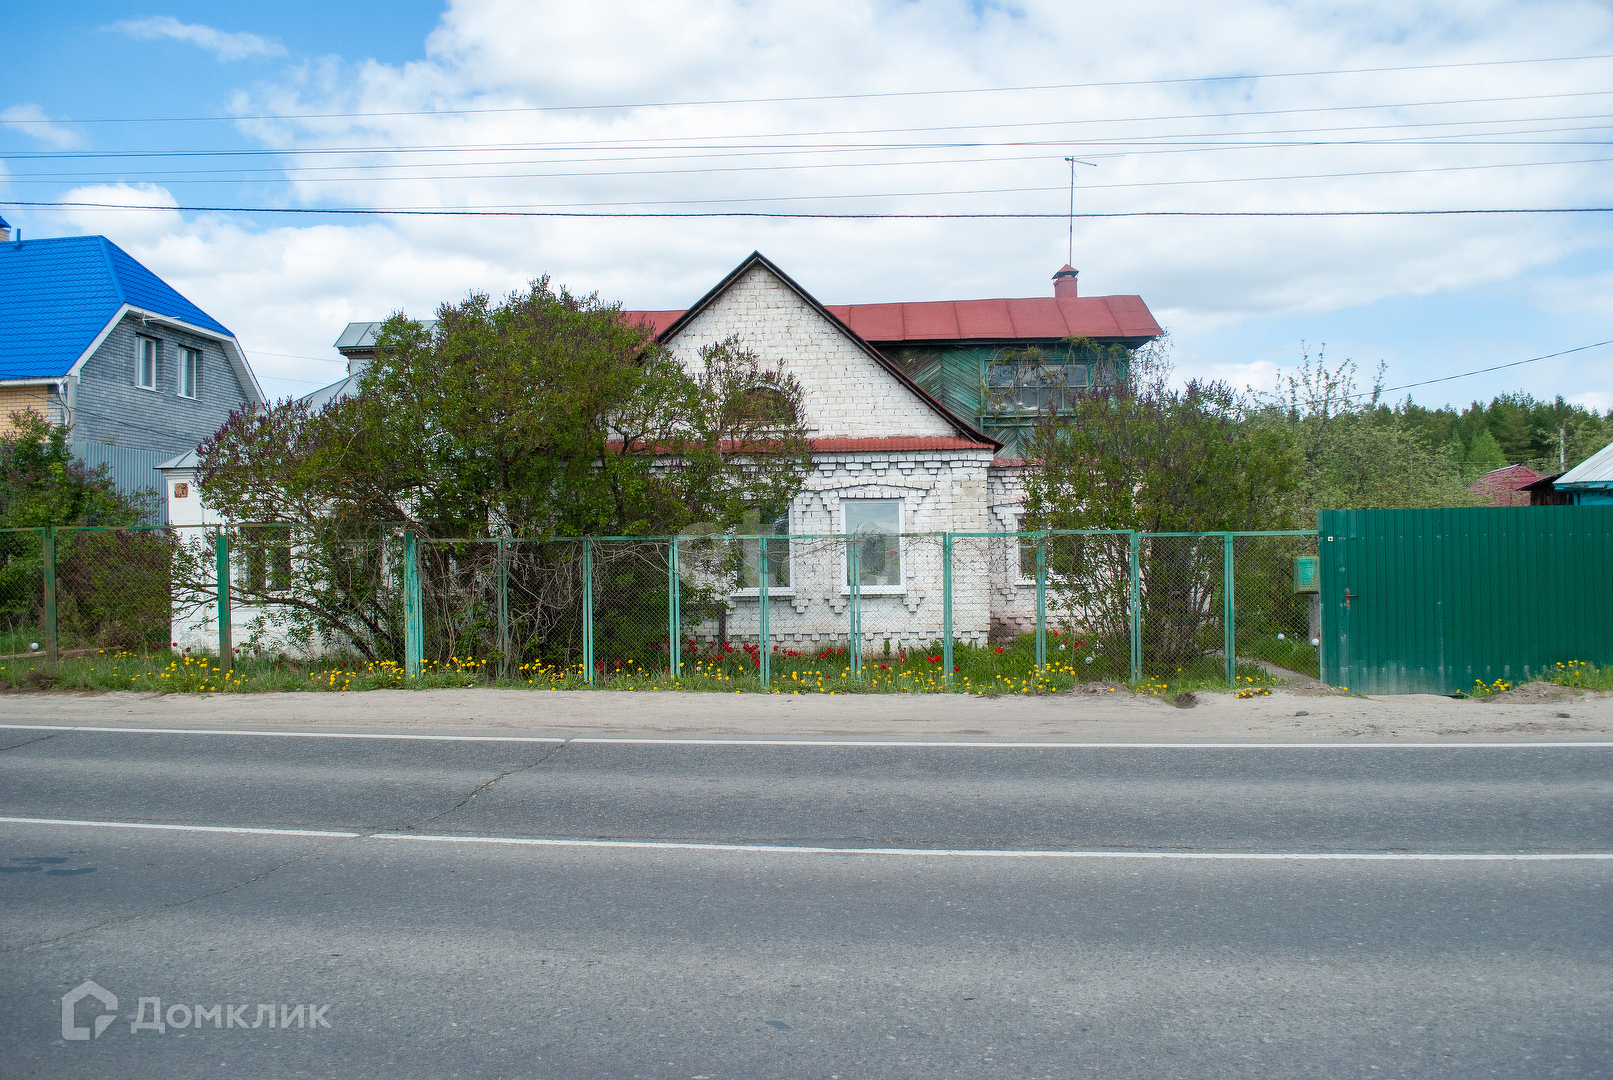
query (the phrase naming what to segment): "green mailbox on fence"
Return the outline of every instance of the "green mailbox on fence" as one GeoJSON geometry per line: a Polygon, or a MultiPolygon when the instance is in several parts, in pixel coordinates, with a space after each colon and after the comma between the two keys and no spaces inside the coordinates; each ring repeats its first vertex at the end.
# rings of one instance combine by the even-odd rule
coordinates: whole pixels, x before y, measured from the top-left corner
{"type": "Polygon", "coordinates": [[[1296,556],[1295,560],[1294,573],[1294,592],[1299,593],[1318,593],[1320,581],[1319,556],[1296,556]]]}

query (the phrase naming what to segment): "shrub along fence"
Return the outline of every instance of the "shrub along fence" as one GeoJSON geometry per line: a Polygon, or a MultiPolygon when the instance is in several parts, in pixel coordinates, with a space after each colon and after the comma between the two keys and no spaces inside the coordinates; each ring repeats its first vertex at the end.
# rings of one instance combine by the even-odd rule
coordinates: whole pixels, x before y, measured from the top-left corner
{"type": "Polygon", "coordinates": [[[804,659],[830,662],[854,679],[895,679],[893,658],[923,655],[924,688],[957,688],[961,652],[1023,650],[1037,672],[1059,671],[1078,679],[1238,682],[1238,664],[1261,661],[1316,675],[1315,532],[1152,534],[1137,531],[706,536],[440,540],[396,528],[274,523],[186,528],[57,528],[0,530],[0,659],[106,651],[148,654],[170,650],[216,655],[224,671],[238,655],[345,656],[373,664],[396,663],[404,679],[448,666],[520,683],[540,677],[587,684],[631,671],[657,677],[739,672],[770,686],[778,666],[804,659]]]}

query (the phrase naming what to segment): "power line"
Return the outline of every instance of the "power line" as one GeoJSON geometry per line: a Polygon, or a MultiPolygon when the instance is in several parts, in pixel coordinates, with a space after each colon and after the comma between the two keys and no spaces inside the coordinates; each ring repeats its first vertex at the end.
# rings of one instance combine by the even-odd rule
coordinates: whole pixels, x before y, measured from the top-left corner
{"type": "MultiPolygon", "coordinates": [[[[1565,117],[1427,122],[1347,127],[1006,140],[839,143],[789,143],[761,144],[733,141],[736,137],[717,136],[703,142],[680,141],[675,145],[650,145],[664,140],[638,139],[628,142],[572,140],[562,143],[506,143],[278,148],[20,152],[7,155],[12,160],[122,160],[160,158],[290,157],[341,154],[376,155],[493,153],[523,151],[555,154],[611,151],[654,153],[665,159],[679,157],[666,151],[723,151],[719,154],[681,156],[755,157],[794,154],[856,153],[1037,147],[1061,148],[1095,146],[1125,151],[1134,146],[1146,153],[1163,146],[1193,150],[1215,149],[1382,145],[1386,146],[1535,145],[1539,142],[1498,141],[1500,137],[1606,130],[1606,124],[1428,135],[1406,138],[1305,139],[1281,141],[1276,136],[1357,132],[1386,132],[1431,127],[1458,127],[1482,124],[1536,124],[1575,119],[1605,119],[1611,114],[1589,114],[1565,117]]],[[[1543,144],[1583,145],[1585,141],[1553,140],[1543,144]]]]}
{"type": "Polygon", "coordinates": [[[437,109],[376,112],[238,115],[201,117],[99,118],[74,121],[32,120],[7,121],[14,124],[50,124],[57,123],[102,124],[216,122],[376,118],[447,115],[471,115],[593,111],[708,106],[866,100],[1146,86],[1155,86],[1386,73],[1588,61],[1613,58],[1613,54],[1595,54],[1578,56],[1466,62],[1441,64],[1185,77],[1178,78],[888,92],[829,95],[815,95],[554,106],[520,106],[473,109],[437,109]]]}
{"type": "MultiPolygon", "coordinates": [[[[516,161],[487,162],[471,161],[420,162],[350,162],[339,165],[319,166],[288,165],[273,169],[274,178],[310,173],[331,172],[361,173],[408,168],[450,169],[529,164],[548,164],[550,159],[528,159],[516,161]]],[[[510,178],[542,178],[576,176],[660,175],[672,171],[645,169],[613,172],[522,174],[510,178]]],[[[563,159],[563,164],[583,164],[589,161],[601,161],[625,163],[640,161],[650,162],[678,160],[686,155],[659,153],[654,156],[581,159],[563,159]]],[[[1325,130],[1370,131],[1402,129],[1406,127],[1435,126],[1453,127],[1484,123],[1489,124],[1518,121],[1449,121],[1423,125],[1374,125],[1369,127],[1325,130]]],[[[843,161],[792,168],[870,168],[895,167],[914,163],[904,162],[843,161]]],[[[269,169],[201,169],[197,170],[173,170],[167,176],[221,174],[238,176],[253,173],[268,173],[269,169]]],[[[71,174],[48,174],[23,172],[15,175],[32,179],[72,179],[83,176],[127,176],[127,173],[71,174]]],[[[322,153],[347,152],[320,148],[306,151],[282,151],[262,150],[248,152],[256,156],[287,156],[299,153],[322,153]]],[[[839,152],[845,148],[811,145],[787,147],[789,153],[839,152]]],[[[1589,114],[1584,116],[1540,118],[1525,122],[1534,123],[1573,119],[1613,119],[1613,114],[1589,114]]],[[[923,162],[927,164],[954,164],[1016,159],[968,158],[950,158],[923,162]]],[[[1157,138],[1182,138],[1178,136],[1149,137],[1133,137],[1137,143],[1147,148],[1133,153],[1152,153],[1158,145],[1157,138]]],[[[367,154],[380,154],[449,151],[405,148],[363,150],[367,154]]],[[[179,156],[153,152],[140,152],[136,154],[109,154],[105,157],[158,157],[179,156]]],[[[676,171],[684,174],[745,170],[707,167],[676,171]]],[[[1589,128],[1567,129],[1534,129],[1522,133],[1543,133],[1556,130],[1603,130],[1609,125],[1598,125],[1589,128]]],[[[893,151],[902,151],[915,148],[915,144],[888,144],[878,149],[893,151]]],[[[238,152],[201,152],[186,152],[185,156],[234,155],[238,152]]],[[[971,147],[988,148],[1025,144],[962,144],[971,147]]],[[[479,174],[463,178],[474,179],[502,178],[503,174],[479,174]]],[[[715,156],[776,156],[776,152],[765,152],[715,156]]],[[[788,168],[793,166],[751,166],[752,171],[788,168]]],[[[1048,143],[1034,143],[1028,145],[1048,145],[1058,147],[1066,145],[1063,141],[1048,143]]],[[[1228,144],[1213,143],[1200,149],[1220,149],[1228,144]]],[[[1434,136],[1441,141],[1435,145],[1450,145],[1446,136],[1434,136]]],[[[1407,145],[1403,140],[1388,140],[1389,145],[1407,145]]],[[[1480,145],[1509,145],[1487,140],[1480,145]]],[[[574,147],[565,147],[550,152],[568,152],[574,147]]],[[[1483,135],[1514,134],[1518,132],[1482,133],[1483,135]]],[[[735,149],[753,151],[758,148],[741,146],[735,149]]],[[[1218,138],[1222,135],[1205,135],[1198,138],[1218,138]]],[[[686,147],[665,147],[666,150],[686,149],[686,147]]],[[[622,149],[650,149],[643,147],[627,147],[622,149]]],[[[80,157],[98,157],[104,155],[80,155],[80,157]]],[[[1033,155],[1029,160],[1039,159],[1033,155]]],[[[419,179],[433,179],[428,176],[419,179]]]]}
{"type": "MultiPolygon", "coordinates": [[[[1068,214],[1024,212],[966,213],[813,213],[766,211],[714,211],[652,212],[540,210],[485,207],[475,208],[349,208],[190,206],[61,201],[0,201],[0,207],[31,208],[281,214],[292,215],[471,217],[514,218],[606,218],[645,219],[720,218],[870,220],[1018,220],[1065,219],[1068,214]]],[[[1263,211],[1151,211],[1083,212],[1074,216],[1083,219],[1161,218],[1319,218],[1532,215],[1567,215],[1613,213],[1613,206],[1604,207],[1439,209],[1433,210],[1263,211]]]]}
{"type": "MultiPolygon", "coordinates": [[[[1006,157],[926,159],[897,162],[846,162],[796,165],[568,172],[452,174],[400,176],[349,176],[297,178],[298,182],[318,184],[490,180],[641,178],[720,174],[870,168],[887,169],[923,166],[969,164],[982,165],[1026,161],[1048,161],[1043,155],[1006,157]]],[[[1126,190],[1140,188],[1429,174],[1574,165],[1611,162],[1613,158],[1600,157],[1401,169],[1237,177],[1211,177],[1181,180],[1125,182],[1087,185],[1083,190],[1126,190]]],[[[181,170],[155,175],[138,175],[138,182],[179,185],[267,183],[276,177],[250,175],[264,170],[181,170]],[[236,179],[187,179],[190,175],[220,173],[232,174],[236,179]]],[[[110,181],[130,183],[130,173],[76,174],[41,174],[19,173],[9,178],[12,184],[110,181]]],[[[283,170],[287,173],[334,172],[344,166],[283,170]]],[[[400,168],[408,166],[373,166],[373,168],[400,168]]],[[[1026,190],[1063,190],[1052,187],[1026,190]]]]}
{"type": "MultiPolygon", "coordinates": [[[[1301,114],[1422,108],[1458,105],[1507,103],[1567,97],[1613,96],[1613,90],[1558,94],[1410,102],[1388,102],[1379,104],[1233,112],[1162,115],[985,124],[965,124],[919,127],[864,129],[847,129],[706,136],[652,137],[632,140],[643,148],[653,144],[663,144],[670,148],[696,141],[716,139],[804,138],[837,135],[927,133],[931,132],[1060,127],[1096,124],[1143,123],[1203,119],[1231,119],[1301,114]]],[[[93,158],[107,155],[81,151],[65,152],[18,152],[10,155],[12,159],[39,160],[63,157],[93,158]]],[[[572,140],[571,146],[607,147],[622,144],[620,139],[572,140]]],[[[1447,121],[1446,126],[1468,123],[1517,123],[1520,117],[1482,121],[1447,121]]],[[[1596,118],[1606,114],[1590,114],[1575,117],[1529,118],[1528,123],[1559,119],[1596,118]]],[[[377,164],[341,166],[347,168],[400,168],[404,165],[377,164]]],[[[366,147],[367,152],[412,151],[409,147],[382,148],[366,147]]],[[[293,150],[261,149],[256,153],[277,155],[298,152],[293,150]]],[[[142,153],[164,157],[164,151],[142,153]]],[[[529,164],[535,162],[519,161],[511,164],[529,164]]],[[[314,167],[303,167],[298,171],[308,171],[314,167]]]]}
{"type": "Polygon", "coordinates": [[[1385,394],[1407,389],[1446,382],[1485,373],[1508,369],[1544,360],[1568,355],[1612,344],[1613,339],[1519,361],[1434,379],[1358,393],[1350,396],[1357,398],[1385,394]]]}

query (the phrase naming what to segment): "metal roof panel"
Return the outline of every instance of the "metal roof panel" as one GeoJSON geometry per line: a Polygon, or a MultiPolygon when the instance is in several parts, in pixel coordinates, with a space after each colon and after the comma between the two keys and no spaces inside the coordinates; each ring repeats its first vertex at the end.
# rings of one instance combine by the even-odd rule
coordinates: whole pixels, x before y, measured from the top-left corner
{"type": "MultiPolygon", "coordinates": [[[[1039,297],[1035,298],[913,302],[859,305],[824,305],[826,309],[866,341],[875,342],[1041,339],[1055,340],[1073,336],[1101,338],[1153,338],[1162,332],[1140,295],[1119,295],[1070,298],[1039,297]]],[[[623,311],[629,322],[647,322],[658,335],[684,314],[680,311],[623,311]]]]}
{"type": "Polygon", "coordinates": [[[1610,444],[1574,468],[1559,477],[1555,486],[1560,489],[1578,484],[1602,484],[1613,482],[1613,444],[1610,444]]]}
{"type": "Polygon", "coordinates": [[[0,324],[6,331],[0,338],[0,379],[53,378],[65,376],[125,303],[233,338],[228,330],[103,236],[50,238],[0,243],[0,324]]]}

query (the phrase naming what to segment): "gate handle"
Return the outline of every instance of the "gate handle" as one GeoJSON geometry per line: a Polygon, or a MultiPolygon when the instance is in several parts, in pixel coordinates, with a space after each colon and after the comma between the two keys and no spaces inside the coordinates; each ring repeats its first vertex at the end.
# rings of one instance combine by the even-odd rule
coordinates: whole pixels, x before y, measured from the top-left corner
{"type": "Polygon", "coordinates": [[[1351,605],[1351,600],[1354,598],[1359,598],[1361,594],[1352,594],[1350,590],[1347,587],[1344,598],[1345,602],[1344,606],[1348,609],[1351,605]]]}

